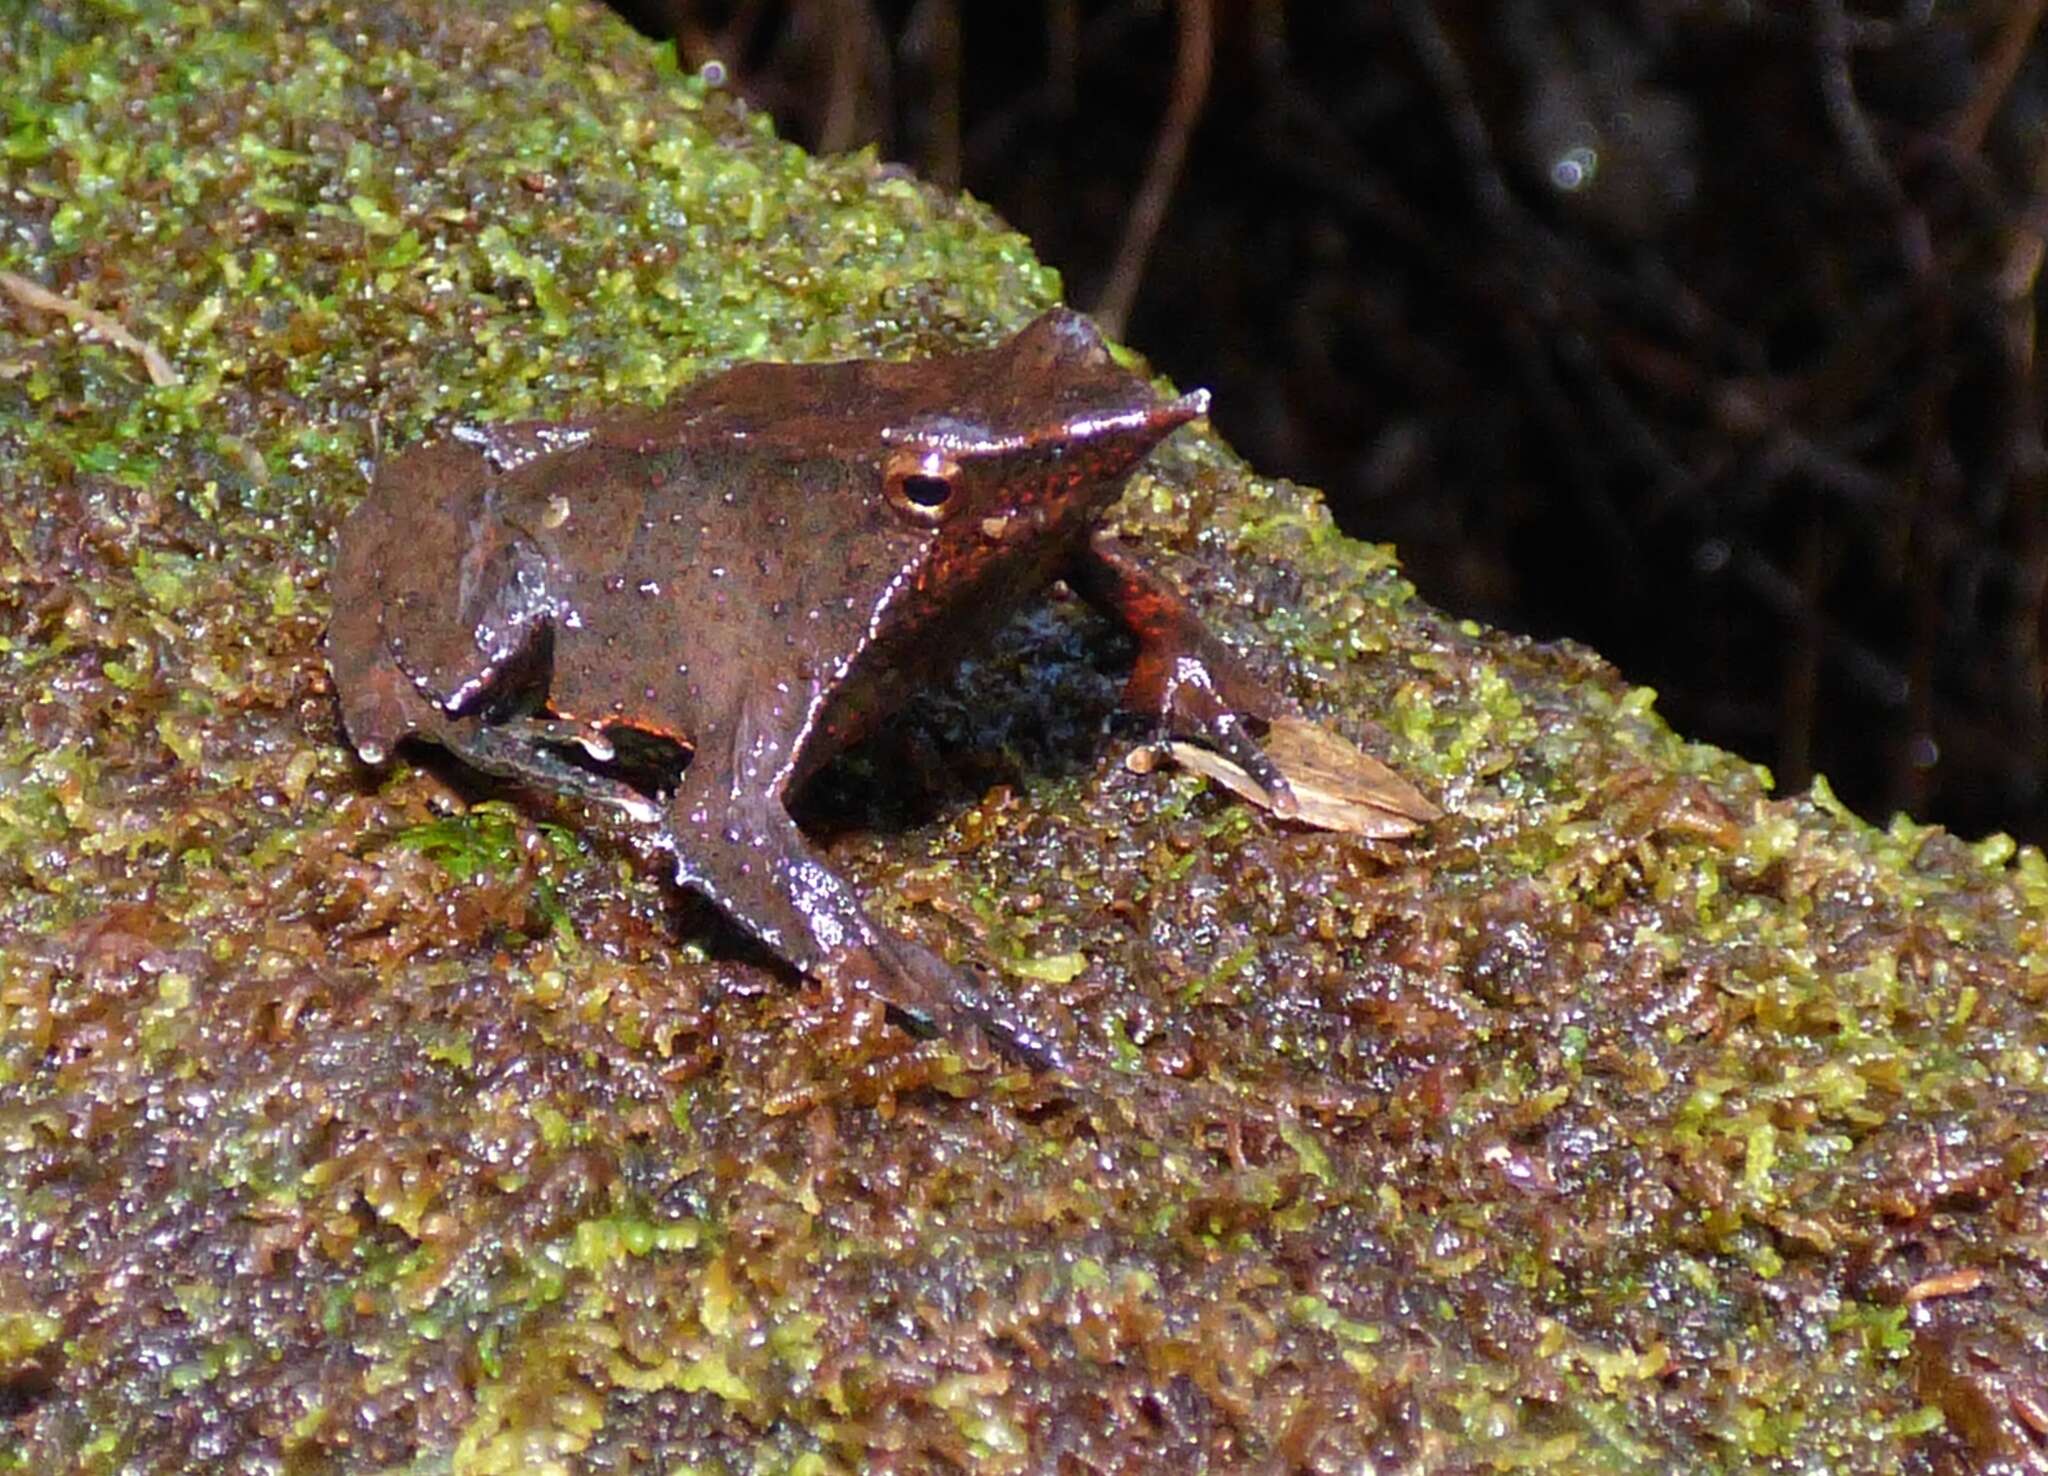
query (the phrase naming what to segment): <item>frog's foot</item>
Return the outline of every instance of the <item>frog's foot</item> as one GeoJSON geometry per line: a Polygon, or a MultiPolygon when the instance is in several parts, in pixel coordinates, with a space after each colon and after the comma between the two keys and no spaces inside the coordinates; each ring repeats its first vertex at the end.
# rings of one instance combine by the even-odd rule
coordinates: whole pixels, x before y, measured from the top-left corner
{"type": "Polygon", "coordinates": [[[401,740],[417,731],[437,736],[445,718],[419,691],[391,657],[383,628],[380,565],[385,553],[384,530],[373,512],[359,508],[344,526],[334,575],[335,603],[325,643],[346,737],[362,761],[375,767],[386,763],[401,740]]]}
{"type": "Polygon", "coordinates": [[[889,990],[889,994],[919,1001],[917,1009],[886,996],[884,1002],[901,1016],[912,1033],[929,1037],[940,1033],[942,1020],[968,1022],[1003,1054],[1038,1070],[1072,1073],[1072,1065],[1054,1039],[1010,1006],[990,998],[968,971],[948,963],[921,944],[898,935],[885,934],[879,950],[890,962],[898,979],[909,987],[889,990]]]}
{"type": "Polygon", "coordinates": [[[655,824],[662,819],[661,808],[632,786],[581,767],[556,750],[575,743],[600,762],[611,757],[611,746],[600,732],[579,724],[541,718],[518,718],[495,726],[472,722],[452,726],[437,736],[452,752],[476,768],[619,810],[638,823],[655,824]]]}
{"type": "Polygon", "coordinates": [[[1269,710],[1227,698],[1225,688],[1253,680],[1247,674],[1231,679],[1237,660],[1203,631],[1199,639],[1217,650],[1142,650],[1125,693],[1125,703],[1131,710],[1155,717],[1166,735],[1197,741],[1215,750],[1247,773],[1266,792],[1274,812],[1284,818],[1296,814],[1297,804],[1288,780],[1252,734],[1247,718],[1263,722],[1269,710]]]}
{"type": "Polygon", "coordinates": [[[1117,617],[1135,635],[1140,647],[1124,697],[1126,707],[1157,720],[1164,734],[1209,745],[1252,777],[1266,793],[1275,814],[1289,818],[1299,809],[1286,777],[1261,748],[1250,727],[1286,713],[1290,709],[1203,625],[1197,613],[1177,590],[1142,565],[1108,533],[1094,536],[1068,577],[1071,585],[1092,603],[1117,617]]]}

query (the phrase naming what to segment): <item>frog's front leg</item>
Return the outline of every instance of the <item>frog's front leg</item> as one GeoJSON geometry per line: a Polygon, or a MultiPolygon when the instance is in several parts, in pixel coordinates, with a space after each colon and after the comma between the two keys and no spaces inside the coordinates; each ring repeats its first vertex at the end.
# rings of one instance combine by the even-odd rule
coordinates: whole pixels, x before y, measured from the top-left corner
{"type": "Polygon", "coordinates": [[[707,806],[699,795],[679,792],[673,807],[678,880],[701,891],[780,956],[804,972],[827,982],[846,982],[874,996],[899,1016],[914,1033],[927,1037],[944,1032],[949,1022],[971,1021],[1001,1050],[1040,1069],[1064,1069],[1066,1062],[1055,1044],[1016,1013],[991,1000],[963,974],[918,945],[880,929],[867,915],[849,885],[811,848],[777,799],[707,806]]]}
{"type": "Polygon", "coordinates": [[[1297,808],[1291,787],[1248,729],[1244,719],[1268,721],[1287,712],[1289,708],[1204,626],[1198,614],[1172,586],[1139,562],[1108,531],[1097,531],[1065,574],[1067,584],[1091,603],[1118,619],[1135,636],[1140,648],[1123,698],[1127,707],[1156,719],[1167,733],[1208,744],[1245,771],[1266,791],[1275,815],[1292,816],[1297,808]]]}
{"type": "Polygon", "coordinates": [[[868,917],[851,886],[810,846],[785,808],[778,788],[759,789],[733,777],[749,769],[728,761],[693,764],[671,802],[672,837],[679,881],[702,892],[787,962],[822,981],[848,983],[882,1001],[916,1034],[931,1037],[962,1021],[972,1023],[1003,1052],[1040,1069],[1065,1070],[1068,1063],[1054,1042],[1015,1011],[989,998],[968,975],[915,943],[886,931],[868,917]]]}

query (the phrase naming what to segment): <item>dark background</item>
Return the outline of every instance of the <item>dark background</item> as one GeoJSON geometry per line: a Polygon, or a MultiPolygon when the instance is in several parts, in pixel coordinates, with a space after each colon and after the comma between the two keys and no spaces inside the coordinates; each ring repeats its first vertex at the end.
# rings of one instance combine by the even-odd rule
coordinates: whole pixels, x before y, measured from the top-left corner
{"type": "Polygon", "coordinates": [[[1070,301],[1093,310],[1183,384],[1212,386],[1218,427],[1259,468],[1321,486],[1348,532],[1398,543],[1410,575],[1439,606],[1539,635],[1582,639],[1652,686],[1676,727],[1771,764],[1787,788],[1823,771],[1856,808],[2048,839],[2042,630],[2048,559],[2037,337],[2048,156],[2040,0],[1971,5],[1428,3],[1423,0],[915,0],[615,0],[650,35],[672,37],[687,68],[710,64],[814,150],[863,145],[995,204],[1065,274],[1070,301]]]}

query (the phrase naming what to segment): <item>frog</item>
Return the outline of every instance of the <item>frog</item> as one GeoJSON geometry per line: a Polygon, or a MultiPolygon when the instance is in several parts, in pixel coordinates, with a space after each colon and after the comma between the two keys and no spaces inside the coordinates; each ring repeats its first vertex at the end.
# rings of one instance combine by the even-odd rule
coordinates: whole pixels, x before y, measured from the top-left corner
{"type": "Polygon", "coordinates": [[[1205,390],[1168,397],[1118,359],[1088,317],[1055,307],[993,347],[907,359],[743,363],[700,380],[658,409],[460,427],[385,460],[338,533],[327,649],[345,735],[365,765],[386,765],[405,739],[436,743],[477,771],[604,808],[649,838],[676,874],[783,961],[823,984],[864,991],[914,1036],[980,1037],[1033,1069],[1073,1069],[1053,1031],[993,996],[972,971],[881,925],[793,820],[788,803],[825,764],[869,735],[1027,603],[1058,582],[1126,627],[1137,647],[1122,702],[1168,738],[1210,747],[1258,781],[1280,817],[1294,813],[1294,794],[1258,739],[1286,704],[1105,518],[1152,449],[1209,409],[1205,390]],[[620,764],[626,742],[663,744],[683,760],[654,783],[620,764]]]}

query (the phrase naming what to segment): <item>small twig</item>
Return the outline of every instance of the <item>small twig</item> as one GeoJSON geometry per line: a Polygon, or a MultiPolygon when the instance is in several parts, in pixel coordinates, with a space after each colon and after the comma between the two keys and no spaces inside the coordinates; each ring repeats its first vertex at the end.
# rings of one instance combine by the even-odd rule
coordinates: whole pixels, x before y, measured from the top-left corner
{"type": "MultiPolygon", "coordinates": [[[[1943,547],[1945,533],[1956,525],[1956,509],[1964,497],[1963,473],[1955,453],[1949,409],[1955,381],[1951,352],[1953,325],[1945,299],[1931,300],[1925,351],[1932,366],[1913,389],[1907,415],[1913,446],[1906,480],[1912,502],[1903,567],[1916,571],[1908,584],[1907,677],[1910,683],[1906,733],[1909,743],[1934,737],[1938,729],[1936,681],[1947,622],[1943,594],[1950,574],[1943,547]]],[[[1891,776],[1894,807],[1919,814],[1932,777],[1903,744],[1891,776]]]]}
{"type": "MultiPolygon", "coordinates": [[[[2020,530],[2022,574],[2014,582],[2019,595],[2019,617],[2012,624],[2017,667],[2025,679],[2015,684],[2027,730],[2029,751],[2039,754],[2048,725],[2048,654],[2044,654],[2044,620],[2048,620],[2048,532],[2043,525],[2044,509],[2048,509],[2048,445],[2044,445],[2040,416],[2042,399],[2038,373],[2035,304],[2044,256],[2043,234],[2030,223],[2016,232],[1996,281],[2006,326],[2004,337],[2008,369],[2008,450],[2013,525],[2020,530]]],[[[2032,179],[2037,192],[2048,185],[2048,148],[2038,149],[2032,179]]]]}
{"type": "Polygon", "coordinates": [[[928,77],[924,111],[928,120],[921,161],[924,175],[945,190],[958,190],[962,179],[962,31],[958,0],[920,0],[905,25],[899,49],[908,57],[922,60],[928,77]]]}
{"type": "Polygon", "coordinates": [[[1014,147],[1027,128],[1050,121],[1061,124],[1071,119],[1078,104],[1079,69],[1084,58],[1116,56],[1141,19],[1138,6],[1117,6],[1083,23],[1072,0],[1048,0],[1045,74],[1042,80],[1018,94],[1012,101],[983,115],[965,135],[964,158],[968,173],[993,169],[1014,147]]]}
{"type": "Polygon", "coordinates": [[[1071,116],[1078,103],[1079,59],[1083,51],[1080,20],[1076,0],[1051,0],[1046,9],[1047,37],[1047,73],[1046,86],[1053,115],[1063,119],[1071,116]]]}
{"type": "Polygon", "coordinates": [[[44,288],[28,279],[11,272],[0,271],[0,287],[25,307],[58,314],[100,336],[114,346],[140,358],[153,384],[158,387],[178,384],[182,380],[164,355],[153,345],[137,337],[111,316],[44,288]]]}
{"type": "Polygon", "coordinates": [[[1912,502],[1891,477],[1876,472],[1830,444],[1812,438],[1797,428],[1783,429],[1769,451],[1772,480],[1796,472],[1808,478],[1816,491],[1837,500],[1858,515],[1893,524],[1910,516],[1912,502]]]}
{"type": "Polygon", "coordinates": [[[1607,448],[1590,444],[1580,413],[1556,370],[1552,345],[1526,317],[1507,317],[1502,322],[1502,337],[1529,399],[1531,410],[1568,470],[1565,481],[1585,523],[1598,542],[1585,556],[1603,565],[1615,587],[1631,598],[1641,597],[1644,567],[1635,530],[1612,496],[1611,463],[1602,455],[1607,448]]]}
{"type": "MultiPolygon", "coordinates": [[[[1780,783],[1790,788],[1803,788],[1814,772],[1814,747],[1823,653],[1817,622],[1799,621],[1793,624],[1791,637],[1783,654],[1776,763],[1780,783]]],[[[1824,582],[1826,526],[1817,509],[1809,505],[1801,510],[1804,525],[1798,537],[1796,585],[1803,608],[1818,610],[1826,607],[1824,582]]]]}
{"type": "Polygon", "coordinates": [[[2048,0],[2020,0],[2008,16],[1991,53],[1985,60],[1979,85],[1968,106],[1957,116],[1950,129],[1950,144],[1959,154],[1973,155],[1979,151],[1985,136],[2031,48],[2033,37],[2048,6],[2048,0]]]}
{"type": "Polygon", "coordinates": [[[1125,230],[1109,280],[1096,305],[1094,314],[1112,337],[1122,336],[1153,246],[1182,168],[1193,128],[1205,104],[1213,59],[1213,19],[1210,0],[1177,0],[1177,53],[1172,91],[1143,182],[1127,216],[1125,230]]]}
{"type": "Polygon", "coordinates": [[[1446,110],[1446,118],[1475,194],[1475,204],[1490,223],[1505,230],[1515,213],[1514,198],[1501,169],[1486,121],[1477,102],[1468,71],[1431,5],[1422,0],[1405,0],[1400,9],[1416,54],[1446,110]]]}
{"type": "Polygon", "coordinates": [[[1788,624],[1811,625],[1825,652],[1845,678],[1859,691],[1881,707],[1896,711],[1906,707],[1911,689],[1907,676],[1897,665],[1848,633],[1841,623],[1807,603],[1798,584],[1755,550],[1737,550],[1729,567],[1739,581],[1788,624]]]}
{"type": "Polygon", "coordinates": [[[1934,276],[1937,260],[1928,223],[1911,201],[1881,149],[1856,96],[1850,65],[1855,35],[1841,0],[1815,0],[1816,25],[1814,42],[1819,61],[1819,85],[1828,122],[1847,155],[1852,173],[1893,215],[1899,230],[1899,244],[1908,272],[1918,282],[1934,276]]]}
{"type": "Polygon", "coordinates": [[[1560,362],[1577,373],[1586,400],[1605,417],[1610,438],[1625,464],[1632,460],[1635,469],[1649,474],[1653,485],[1645,491],[1650,500],[1658,501],[1694,481],[1694,473],[1666,443],[1657,426],[1639,412],[1610,370],[1614,357],[1611,345],[1596,345],[1580,332],[1560,334],[1555,348],[1560,362]]]}
{"type": "MultiPolygon", "coordinates": [[[[886,88],[887,44],[879,19],[863,0],[835,0],[827,6],[831,34],[828,100],[819,129],[819,151],[825,153],[842,153],[864,141],[864,103],[877,80],[886,88]]],[[[889,111],[886,104],[876,110],[885,118],[889,111]]]]}

